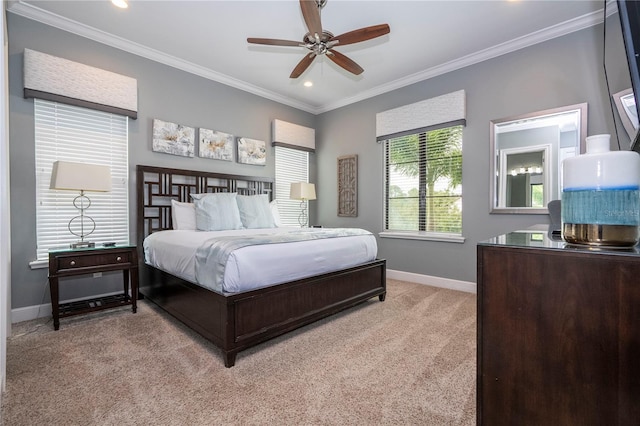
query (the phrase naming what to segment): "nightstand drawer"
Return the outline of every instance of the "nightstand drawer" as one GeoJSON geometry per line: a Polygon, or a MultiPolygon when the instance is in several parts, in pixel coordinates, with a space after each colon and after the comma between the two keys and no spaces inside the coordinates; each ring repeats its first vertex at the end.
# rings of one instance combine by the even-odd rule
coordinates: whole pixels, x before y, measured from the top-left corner
{"type": "Polygon", "coordinates": [[[60,272],[68,270],[98,266],[105,267],[112,265],[116,266],[119,265],[131,263],[131,253],[127,251],[121,251],[123,252],[111,253],[88,254],[84,255],[80,254],[71,256],[62,256],[57,259],[58,264],[56,269],[60,272]]]}

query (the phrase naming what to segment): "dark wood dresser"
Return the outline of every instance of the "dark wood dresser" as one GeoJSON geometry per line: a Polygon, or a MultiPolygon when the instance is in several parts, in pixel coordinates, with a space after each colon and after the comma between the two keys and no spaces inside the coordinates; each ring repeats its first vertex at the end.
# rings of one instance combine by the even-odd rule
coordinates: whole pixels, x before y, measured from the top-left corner
{"type": "Polygon", "coordinates": [[[478,284],[477,425],[640,425],[640,250],[592,250],[580,247],[572,247],[562,241],[550,238],[545,231],[521,231],[500,236],[478,244],[477,253],[478,284]]]}

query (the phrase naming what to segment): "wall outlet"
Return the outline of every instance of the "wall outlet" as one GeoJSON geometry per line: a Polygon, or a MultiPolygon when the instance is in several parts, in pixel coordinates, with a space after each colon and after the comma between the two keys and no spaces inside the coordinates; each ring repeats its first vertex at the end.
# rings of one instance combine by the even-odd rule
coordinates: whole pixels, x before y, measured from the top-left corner
{"type": "Polygon", "coordinates": [[[93,278],[97,278],[102,277],[102,272],[95,272],[97,273],[93,273],[93,278]]]}

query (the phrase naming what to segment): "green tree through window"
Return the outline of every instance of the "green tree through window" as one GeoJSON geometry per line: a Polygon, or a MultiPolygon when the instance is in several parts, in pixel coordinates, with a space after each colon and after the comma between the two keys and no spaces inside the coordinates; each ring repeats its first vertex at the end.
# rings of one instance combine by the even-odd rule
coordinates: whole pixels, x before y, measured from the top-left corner
{"type": "Polygon", "coordinates": [[[386,201],[385,216],[385,229],[392,231],[422,231],[458,234],[462,234],[462,126],[454,126],[387,139],[385,143],[385,197],[386,201]]]}
{"type": "Polygon", "coordinates": [[[544,207],[544,197],[543,184],[531,184],[531,207],[542,208],[544,207]]]}

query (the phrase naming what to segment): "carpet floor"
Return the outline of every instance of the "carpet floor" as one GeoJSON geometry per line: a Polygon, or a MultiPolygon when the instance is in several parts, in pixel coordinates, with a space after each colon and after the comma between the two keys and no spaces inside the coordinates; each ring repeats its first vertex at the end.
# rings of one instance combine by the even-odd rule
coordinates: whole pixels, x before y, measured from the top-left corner
{"type": "Polygon", "coordinates": [[[90,315],[63,319],[59,331],[54,331],[50,320],[35,320],[14,325],[7,346],[7,390],[2,399],[1,420],[4,425],[363,425],[475,425],[476,341],[476,295],[395,280],[389,280],[386,302],[375,299],[240,353],[233,368],[224,368],[221,351],[149,302],[140,301],[136,315],[125,307],[90,315]]]}

